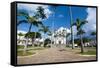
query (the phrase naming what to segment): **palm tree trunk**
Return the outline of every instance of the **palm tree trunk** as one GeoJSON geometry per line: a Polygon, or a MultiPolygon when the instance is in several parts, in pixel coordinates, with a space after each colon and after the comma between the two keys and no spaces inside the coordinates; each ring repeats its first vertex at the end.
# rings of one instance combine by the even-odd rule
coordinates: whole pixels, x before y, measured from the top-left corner
{"type": "Polygon", "coordinates": [[[24,46],[24,50],[23,54],[26,54],[28,42],[28,38],[26,37],[25,45],[24,46]]]}
{"type": "Polygon", "coordinates": [[[44,38],[43,36],[43,46],[45,47],[44,43],[45,43],[44,37],[46,37],[44,35],[46,34],[43,34],[44,38]]]}
{"type": "Polygon", "coordinates": [[[81,43],[81,53],[84,53],[84,47],[83,42],[82,35],[80,35],[81,43]]]}
{"type": "Polygon", "coordinates": [[[71,6],[69,7],[70,11],[70,15],[71,23],[70,22],[71,26],[71,37],[72,45],[72,49],[74,49],[74,38],[72,25],[73,23],[72,17],[72,13],[71,6]]]}
{"type": "MultiPolygon", "coordinates": [[[[26,52],[28,44],[28,41],[29,39],[27,35],[26,40],[24,47],[24,54],[26,54],[26,52]]],[[[28,33],[31,31],[32,23],[31,23],[29,28],[28,33]]]]}
{"type": "Polygon", "coordinates": [[[36,31],[35,33],[34,42],[35,40],[34,44],[36,41],[36,31]]]}
{"type": "Polygon", "coordinates": [[[35,38],[31,38],[32,42],[32,47],[34,43],[34,41],[33,43],[34,39],[35,38]]]}

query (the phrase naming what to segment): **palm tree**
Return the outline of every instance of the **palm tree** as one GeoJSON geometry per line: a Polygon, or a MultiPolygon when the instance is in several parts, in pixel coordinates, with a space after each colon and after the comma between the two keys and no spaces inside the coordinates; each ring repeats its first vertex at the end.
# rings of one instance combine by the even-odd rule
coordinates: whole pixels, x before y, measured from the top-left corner
{"type": "Polygon", "coordinates": [[[72,33],[67,33],[66,36],[66,43],[70,44],[69,43],[69,37],[71,34],[72,33]]]}
{"type": "Polygon", "coordinates": [[[70,21],[71,29],[71,37],[72,45],[72,49],[74,49],[74,36],[73,32],[74,34],[72,26],[73,22],[72,13],[71,6],[69,7],[70,15],[70,19],[71,23],[70,21]]]}
{"type": "Polygon", "coordinates": [[[42,18],[39,20],[47,18],[45,12],[44,13],[44,8],[40,6],[37,8],[36,18],[37,17],[38,18],[42,18]]]}
{"type": "Polygon", "coordinates": [[[80,35],[81,43],[81,53],[85,52],[84,51],[83,39],[82,35],[86,32],[85,31],[81,29],[77,32],[77,35],[80,35]]]}
{"type": "MultiPolygon", "coordinates": [[[[43,23],[37,19],[40,19],[38,18],[44,19],[45,17],[44,18],[45,14],[41,13],[41,11],[37,11],[36,15],[32,16],[31,16],[26,12],[22,11],[24,12],[18,12],[17,15],[20,16],[24,16],[26,19],[18,21],[17,20],[17,25],[18,25],[24,22],[25,23],[29,23],[30,24],[29,29],[27,33],[29,33],[31,31],[32,25],[38,27],[41,25],[43,25],[43,23]],[[40,12],[40,13],[39,14],[39,12],[40,12]],[[42,16],[43,16],[43,17],[42,18],[42,16]]],[[[26,40],[27,38],[26,43],[24,48],[25,52],[28,44],[28,37],[27,36],[26,40]]],[[[36,10],[40,10],[42,9],[38,9],[36,10]]],[[[40,8],[39,6],[38,8],[40,8]]],[[[42,12],[44,12],[43,10],[42,12]]],[[[41,6],[41,8],[42,8],[42,7],[41,6]]]]}
{"type": "MultiPolygon", "coordinates": [[[[35,16],[38,20],[43,21],[41,20],[47,18],[45,12],[44,13],[44,8],[40,6],[37,8],[37,12],[35,16]]],[[[35,34],[35,39],[37,35],[36,36],[36,31],[35,34]]],[[[42,26],[44,26],[43,23],[42,26]]]]}
{"type": "MultiPolygon", "coordinates": [[[[31,31],[32,25],[33,25],[37,27],[40,25],[42,25],[42,22],[38,21],[37,20],[34,16],[32,17],[27,14],[24,13],[24,14],[19,13],[19,15],[23,15],[22,16],[26,17],[26,20],[22,20],[18,22],[18,25],[24,22],[23,21],[26,23],[29,23],[30,25],[27,33],[29,33],[31,31]]],[[[26,45],[25,43],[24,51],[26,51],[28,43],[28,37],[26,37],[26,45]]]]}
{"type": "MultiPolygon", "coordinates": [[[[49,31],[49,27],[47,26],[42,26],[42,28],[38,30],[41,32],[43,32],[43,37],[44,35],[43,40],[44,41],[44,40],[45,34],[49,31]]],[[[43,41],[43,46],[44,44],[44,43],[43,41]]]]}
{"type": "Polygon", "coordinates": [[[83,40],[82,37],[83,33],[86,33],[84,32],[86,31],[82,30],[82,26],[87,23],[88,23],[88,22],[84,20],[82,22],[81,20],[77,18],[75,23],[72,24],[73,27],[75,25],[77,28],[77,32],[78,30],[77,35],[80,35],[81,43],[81,53],[85,52],[84,51],[83,46],[84,48],[83,44],[83,40]]]}

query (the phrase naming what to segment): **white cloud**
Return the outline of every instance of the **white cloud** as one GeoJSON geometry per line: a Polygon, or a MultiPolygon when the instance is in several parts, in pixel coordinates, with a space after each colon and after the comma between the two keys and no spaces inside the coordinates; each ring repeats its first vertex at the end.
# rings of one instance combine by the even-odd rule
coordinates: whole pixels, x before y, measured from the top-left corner
{"type": "Polygon", "coordinates": [[[26,31],[18,30],[17,29],[17,34],[22,33],[22,34],[26,34],[27,32],[26,31]]]}
{"type": "Polygon", "coordinates": [[[40,6],[42,6],[44,9],[44,14],[45,12],[47,19],[49,17],[52,12],[48,9],[50,7],[48,5],[44,5],[34,4],[18,4],[17,8],[18,6],[18,9],[22,10],[21,9],[27,10],[30,16],[33,16],[34,14],[37,10],[36,9],[40,6]]]}
{"type": "Polygon", "coordinates": [[[87,8],[86,11],[88,14],[86,20],[89,22],[87,23],[83,26],[83,29],[86,30],[84,31],[88,33],[92,31],[96,31],[96,8],[87,8]]]}

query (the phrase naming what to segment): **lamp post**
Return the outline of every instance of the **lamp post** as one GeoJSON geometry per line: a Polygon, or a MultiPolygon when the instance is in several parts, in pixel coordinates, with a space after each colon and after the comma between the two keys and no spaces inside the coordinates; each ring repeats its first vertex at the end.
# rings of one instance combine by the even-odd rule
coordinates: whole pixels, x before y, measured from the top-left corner
{"type": "Polygon", "coordinates": [[[74,49],[74,34],[72,26],[73,23],[72,14],[71,6],[69,6],[70,16],[70,20],[71,32],[71,39],[72,45],[72,49],[74,49]]]}

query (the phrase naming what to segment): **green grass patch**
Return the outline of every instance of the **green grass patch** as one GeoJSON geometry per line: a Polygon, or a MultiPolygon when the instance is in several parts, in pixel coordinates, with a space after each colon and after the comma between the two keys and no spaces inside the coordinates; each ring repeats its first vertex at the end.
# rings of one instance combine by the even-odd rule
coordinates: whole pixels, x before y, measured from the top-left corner
{"type": "Polygon", "coordinates": [[[35,47],[32,49],[28,49],[31,50],[44,50],[46,48],[40,47],[35,47]]]}
{"type": "Polygon", "coordinates": [[[35,54],[35,52],[26,51],[26,53],[23,52],[25,51],[17,51],[17,56],[27,56],[35,54]]]}
{"type": "Polygon", "coordinates": [[[96,51],[89,51],[91,50],[88,51],[80,54],[85,55],[96,55],[96,51]]]}
{"type": "Polygon", "coordinates": [[[27,48],[32,48],[34,46],[27,46],[27,48]]]}
{"type": "Polygon", "coordinates": [[[25,47],[22,45],[17,45],[17,49],[23,49],[25,47]]]}

